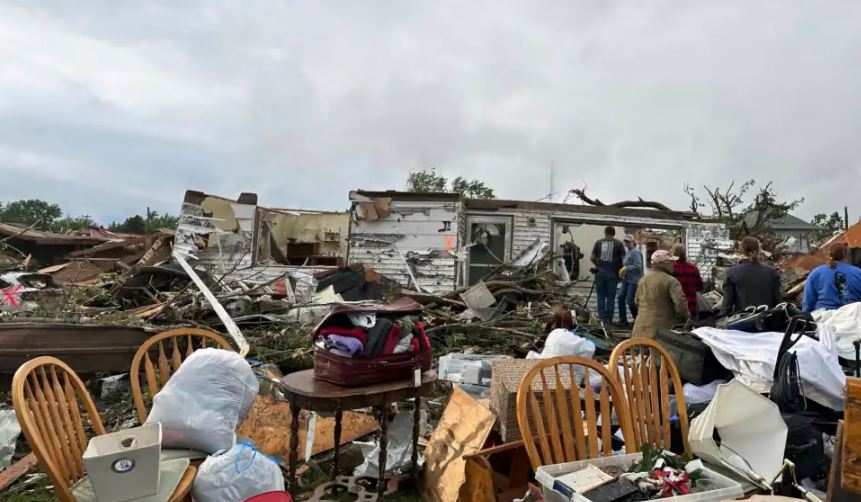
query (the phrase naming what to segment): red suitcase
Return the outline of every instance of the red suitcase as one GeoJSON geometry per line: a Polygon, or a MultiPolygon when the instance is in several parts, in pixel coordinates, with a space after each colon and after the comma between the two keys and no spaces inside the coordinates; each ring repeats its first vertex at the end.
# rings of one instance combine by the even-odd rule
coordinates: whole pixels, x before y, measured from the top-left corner
{"type": "MultiPolygon", "coordinates": [[[[419,334],[419,351],[408,352],[370,357],[342,357],[320,348],[315,351],[314,375],[317,379],[344,386],[362,386],[400,380],[412,379],[416,368],[426,372],[432,365],[432,352],[428,338],[421,323],[417,323],[419,334]]],[[[338,321],[340,317],[350,313],[372,313],[392,319],[408,315],[421,314],[422,305],[408,298],[401,298],[388,305],[362,305],[343,304],[334,306],[313,332],[312,336],[316,339],[321,329],[338,321]]]]}

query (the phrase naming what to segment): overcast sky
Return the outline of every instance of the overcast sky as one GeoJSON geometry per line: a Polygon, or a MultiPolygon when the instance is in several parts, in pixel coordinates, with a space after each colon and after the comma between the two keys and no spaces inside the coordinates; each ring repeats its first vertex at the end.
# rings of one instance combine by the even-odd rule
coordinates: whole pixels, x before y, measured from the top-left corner
{"type": "Polygon", "coordinates": [[[806,198],[799,216],[850,206],[853,219],[861,215],[858,193],[861,163],[861,1],[711,1],[364,1],[60,1],[3,1],[0,14],[0,201],[34,197],[60,203],[67,213],[91,215],[104,222],[151,208],[176,214],[187,187],[232,197],[243,191],[258,192],[263,206],[346,209],[349,189],[402,189],[409,170],[436,167],[442,174],[481,178],[502,197],[535,200],[548,195],[553,164],[557,202],[569,188],[588,186],[588,192],[607,202],[640,196],[685,209],[684,183],[716,185],[744,179],[774,180],[780,195],[806,198]]]}

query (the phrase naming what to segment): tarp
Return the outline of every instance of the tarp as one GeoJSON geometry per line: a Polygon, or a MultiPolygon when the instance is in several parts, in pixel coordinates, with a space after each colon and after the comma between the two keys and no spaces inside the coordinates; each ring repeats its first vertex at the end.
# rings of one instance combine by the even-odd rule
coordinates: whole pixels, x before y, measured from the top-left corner
{"type": "MultiPolygon", "coordinates": [[[[760,393],[770,392],[778,351],[784,334],[775,332],[753,333],[712,328],[699,328],[694,331],[712,350],[718,361],[725,367],[733,372],[738,380],[760,393]]],[[[826,326],[820,325],[818,331],[819,341],[805,335],[790,351],[797,354],[803,390],[805,397],[832,409],[839,411],[844,409],[845,389],[845,376],[839,364],[837,353],[837,344],[834,332],[826,326]]]]}
{"type": "Polygon", "coordinates": [[[861,302],[846,305],[836,310],[819,310],[812,313],[814,320],[829,327],[834,332],[839,356],[851,360],[855,361],[855,349],[853,343],[856,340],[861,340],[861,302]]]}

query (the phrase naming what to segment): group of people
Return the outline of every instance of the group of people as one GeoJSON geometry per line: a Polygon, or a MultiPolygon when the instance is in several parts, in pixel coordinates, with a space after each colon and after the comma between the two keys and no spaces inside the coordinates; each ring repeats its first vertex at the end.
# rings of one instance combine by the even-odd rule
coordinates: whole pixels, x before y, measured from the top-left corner
{"type": "MultiPolygon", "coordinates": [[[[654,337],[658,330],[671,328],[683,324],[696,317],[699,310],[697,293],[703,290],[703,281],[698,268],[687,260],[685,246],[676,243],[670,251],[658,249],[649,258],[650,267],[646,270],[645,261],[632,235],[626,235],[621,242],[616,238],[614,227],[606,227],[604,238],[596,241],[590,257],[594,267],[599,319],[612,323],[617,302],[620,326],[628,326],[627,315],[629,311],[634,320],[632,337],[654,337]],[[616,293],[620,281],[621,289],[616,293]]],[[[721,316],[730,315],[750,307],[766,306],[772,308],[782,301],[780,277],[777,271],[760,260],[762,254],[760,241],[749,235],[741,240],[740,247],[741,260],[729,270],[722,289],[723,299],[720,311],[721,316]]],[[[811,271],[805,283],[802,309],[808,312],[825,309],[835,309],[850,303],[861,302],[861,269],[846,262],[846,246],[834,245],[829,248],[829,262],[811,271]]]]}
{"type": "Polygon", "coordinates": [[[699,312],[697,293],[703,290],[703,282],[698,268],[687,260],[685,247],[679,243],[674,246],[672,252],[665,250],[656,250],[650,257],[651,268],[646,272],[645,262],[633,236],[627,234],[621,242],[615,238],[615,228],[606,226],[604,238],[595,242],[590,260],[595,264],[595,276],[599,319],[612,323],[615,306],[618,301],[619,326],[628,327],[627,315],[629,311],[634,321],[633,336],[652,336],[657,329],[668,328],[679,323],[683,323],[699,312]],[[618,282],[622,284],[617,297],[618,282]]]}

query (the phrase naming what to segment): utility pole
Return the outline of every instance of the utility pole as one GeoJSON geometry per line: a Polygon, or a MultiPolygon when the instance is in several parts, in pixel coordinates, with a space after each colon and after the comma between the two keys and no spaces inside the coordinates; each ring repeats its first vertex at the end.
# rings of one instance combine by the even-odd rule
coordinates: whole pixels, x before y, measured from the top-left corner
{"type": "Polygon", "coordinates": [[[844,206],[844,231],[848,230],[849,225],[848,206],[844,206]]]}
{"type": "Polygon", "coordinates": [[[555,166],[554,161],[551,160],[550,178],[548,196],[550,202],[553,202],[554,189],[555,181],[555,166]]]}

